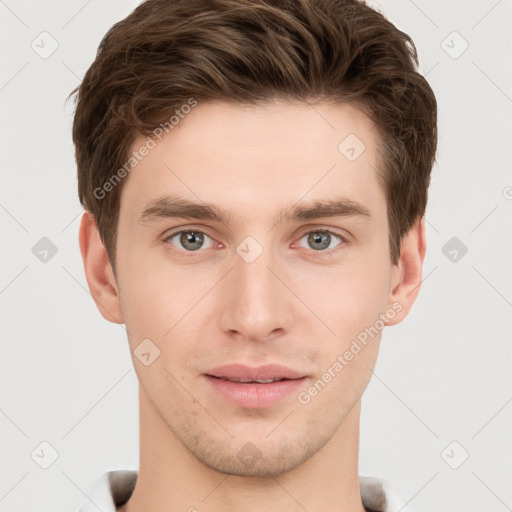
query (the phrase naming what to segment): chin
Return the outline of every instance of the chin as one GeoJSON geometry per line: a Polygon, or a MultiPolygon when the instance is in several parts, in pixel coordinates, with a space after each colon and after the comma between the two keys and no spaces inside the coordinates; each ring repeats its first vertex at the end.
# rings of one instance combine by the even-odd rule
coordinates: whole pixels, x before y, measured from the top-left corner
{"type": "Polygon", "coordinates": [[[264,437],[253,442],[248,439],[244,442],[240,443],[233,439],[227,443],[217,442],[202,435],[200,441],[190,443],[190,439],[185,444],[192,455],[206,466],[220,473],[236,476],[247,477],[275,477],[291,471],[298,467],[318,451],[324,443],[319,439],[314,442],[311,438],[305,443],[298,440],[292,442],[288,439],[276,439],[273,443],[264,437]]]}

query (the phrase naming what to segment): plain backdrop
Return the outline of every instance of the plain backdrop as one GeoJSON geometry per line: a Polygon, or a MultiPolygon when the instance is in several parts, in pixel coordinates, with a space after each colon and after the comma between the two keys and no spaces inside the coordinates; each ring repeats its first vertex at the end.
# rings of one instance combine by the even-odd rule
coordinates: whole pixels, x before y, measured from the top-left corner
{"type": "MultiPolygon", "coordinates": [[[[385,330],[374,375],[363,397],[359,473],[391,479],[414,511],[497,512],[512,510],[512,441],[511,330],[512,292],[511,265],[512,157],[511,0],[450,1],[396,0],[370,3],[416,41],[422,70],[434,89],[439,103],[439,152],[433,174],[426,220],[428,245],[422,290],[410,316],[402,324],[385,330]]],[[[111,25],[134,10],[137,0],[1,1],[0,6],[2,61],[0,69],[1,178],[0,211],[2,252],[0,286],[1,325],[0,388],[0,511],[74,511],[87,497],[97,479],[107,470],[138,467],[138,411],[136,379],[123,326],[108,323],[99,314],[88,291],[79,250],[77,233],[82,210],[77,199],[75,162],[71,137],[72,103],[64,100],[93,61],[99,41],[111,25]]]]}

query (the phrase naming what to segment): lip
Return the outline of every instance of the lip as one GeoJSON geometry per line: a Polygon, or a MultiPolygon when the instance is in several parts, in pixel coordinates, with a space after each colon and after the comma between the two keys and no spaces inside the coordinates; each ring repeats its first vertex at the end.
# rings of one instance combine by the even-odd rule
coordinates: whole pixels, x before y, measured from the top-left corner
{"type": "Polygon", "coordinates": [[[255,367],[251,367],[240,364],[233,364],[218,367],[208,371],[206,374],[212,376],[220,378],[238,378],[246,380],[254,380],[277,379],[281,378],[288,379],[298,379],[304,377],[305,374],[281,365],[271,364],[255,367]]]}
{"type": "Polygon", "coordinates": [[[216,393],[235,405],[247,408],[259,409],[270,407],[279,403],[302,386],[308,377],[300,372],[283,366],[271,364],[258,367],[251,367],[237,364],[221,366],[208,371],[204,376],[216,393]],[[275,379],[285,379],[269,383],[247,383],[232,381],[226,379],[258,380],[275,379]]]}

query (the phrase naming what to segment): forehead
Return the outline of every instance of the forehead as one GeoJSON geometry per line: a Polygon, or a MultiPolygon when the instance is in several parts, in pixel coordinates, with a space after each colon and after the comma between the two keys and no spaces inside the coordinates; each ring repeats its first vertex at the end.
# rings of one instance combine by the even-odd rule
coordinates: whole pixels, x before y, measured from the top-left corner
{"type": "MultiPolygon", "coordinates": [[[[248,106],[222,102],[200,103],[179,121],[131,170],[121,197],[121,208],[129,209],[135,217],[151,202],[168,194],[218,205],[238,218],[245,216],[249,218],[297,203],[302,199],[312,201],[342,196],[366,205],[369,210],[378,207],[384,197],[378,174],[379,166],[376,148],[378,133],[374,123],[355,105],[324,103],[293,103],[277,100],[261,104],[248,106]]],[[[133,144],[132,153],[143,146],[147,139],[141,136],[133,144]]]]}

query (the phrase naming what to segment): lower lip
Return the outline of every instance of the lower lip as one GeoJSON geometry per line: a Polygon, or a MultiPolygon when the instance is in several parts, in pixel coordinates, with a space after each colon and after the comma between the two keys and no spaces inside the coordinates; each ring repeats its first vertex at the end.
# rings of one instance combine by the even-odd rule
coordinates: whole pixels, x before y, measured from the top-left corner
{"type": "Polygon", "coordinates": [[[304,385],[306,377],[298,379],[283,380],[265,384],[255,383],[245,383],[230,381],[206,375],[206,378],[210,383],[214,389],[230,402],[238,406],[249,408],[265,408],[275,405],[304,385]]]}

